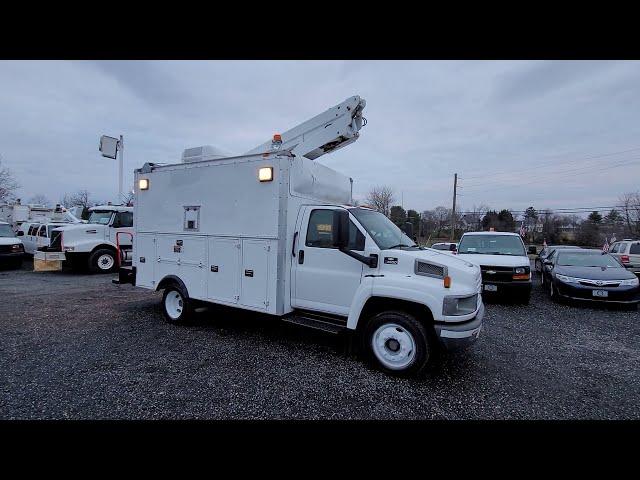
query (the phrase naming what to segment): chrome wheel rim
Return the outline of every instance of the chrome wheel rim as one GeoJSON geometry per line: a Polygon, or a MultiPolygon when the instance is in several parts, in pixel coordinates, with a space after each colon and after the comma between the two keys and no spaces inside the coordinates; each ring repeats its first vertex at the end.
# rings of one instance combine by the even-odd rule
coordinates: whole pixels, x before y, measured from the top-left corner
{"type": "Polygon", "coordinates": [[[176,291],[172,291],[165,297],[165,309],[167,313],[171,319],[176,320],[181,316],[183,310],[184,304],[182,296],[176,291]]]}
{"type": "Polygon", "coordinates": [[[114,258],[112,255],[108,254],[104,254],[99,256],[97,263],[98,267],[102,270],[109,270],[114,267],[115,262],[114,258]]]}
{"type": "Polygon", "coordinates": [[[407,367],[414,361],[416,353],[416,343],[412,335],[403,327],[394,323],[389,323],[381,326],[374,332],[371,342],[374,354],[380,363],[386,367],[393,370],[401,370],[407,367]]]}

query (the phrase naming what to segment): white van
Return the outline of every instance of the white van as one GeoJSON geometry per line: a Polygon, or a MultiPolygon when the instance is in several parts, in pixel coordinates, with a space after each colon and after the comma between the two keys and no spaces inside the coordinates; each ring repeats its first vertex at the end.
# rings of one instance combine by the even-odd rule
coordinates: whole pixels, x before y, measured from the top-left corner
{"type": "Polygon", "coordinates": [[[162,304],[165,318],[172,323],[183,323],[198,305],[209,302],[277,316],[286,321],[334,333],[351,330],[357,334],[367,355],[384,370],[396,373],[415,373],[427,366],[439,344],[452,348],[471,344],[478,338],[482,325],[484,309],[480,293],[481,276],[479,267],[454,256],[418,246],[384,215],[369,209],[352,206],[352,179],[314,161],[317,157],[357,140],[364,100],[356,96],[239,157],[206,156],[194,161],[192,154],[209,150],[201,147],[185,150],[182,163],[166,165],[146,164],[135,172],[134,242],[132,270],[120,270],[118,283],[129,283],[152,290],[164,290],[162,304]]]}
{"type": "Polygon", "coordinates": [[[482,232],[468,232],[463,234],[458,247],[458,256],[480,266],[482,271],[483,293],[503,295],[525,304],[529,303],[532,286],[530,261],[520,234],[508,232],[484,231],[482,232]]]}
{"type": "Polygon", "coordinates": [[[18,238],[8,222],[0,221],[0,266],[2,267],[7,266],[17,268],[22,264],[24,249],[21,240],[18,238]]]}

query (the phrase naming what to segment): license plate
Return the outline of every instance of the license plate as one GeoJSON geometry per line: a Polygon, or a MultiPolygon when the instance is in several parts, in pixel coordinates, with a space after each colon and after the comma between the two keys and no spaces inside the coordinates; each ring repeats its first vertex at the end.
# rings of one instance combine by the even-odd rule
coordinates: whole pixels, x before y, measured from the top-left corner
{"type": "Polygon", "coordinates": [[[592,293],[594,297],[608,297],[608,291],[606,290],[593,290],[592,293]]]}
{"type": "Polygon", "coordinates": [[[495,285],[484,285],[484,290],[487,291],[494,291],[494,292],[498,290],[498,287],[495,285]]]}

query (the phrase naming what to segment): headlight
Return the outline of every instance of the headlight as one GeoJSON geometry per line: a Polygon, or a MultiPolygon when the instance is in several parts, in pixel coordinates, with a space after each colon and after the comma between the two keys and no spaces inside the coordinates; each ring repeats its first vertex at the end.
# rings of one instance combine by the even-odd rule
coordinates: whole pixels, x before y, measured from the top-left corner
{"type": "Polygon", "coordinates": [[[22,251],[23,249],[23,245],[21,244],[13,244],[12,246],[12,250],[15,251],[22,251]]]}
{"type": "Polygon", "coordinates": [[[640,279],[636,277],[636,278],[625,280],[620,281],[620,285],[631,286],[638,286],[640,283],[640,279]]]}
{"type": "Polygon", "coordinates": [[[473,295],[464,297],[446,296],[443,303],[443,315],[448,316],[466,315],[474,312],[477,308],[478,293],[473,295]]]}
{"type": "Polygon", "coordinates": [[[519,267],[515,269],[515,274],[522,274],[526,273],[526,272],[525,268],[521,267],[519,267]]]}
{"type": "Polygon", "coordinates": [[[579,283],[579,279],[574,277],[567,276],[559,274],[556,274],[556,279],[557,279],[565,283],[579,283]]]}

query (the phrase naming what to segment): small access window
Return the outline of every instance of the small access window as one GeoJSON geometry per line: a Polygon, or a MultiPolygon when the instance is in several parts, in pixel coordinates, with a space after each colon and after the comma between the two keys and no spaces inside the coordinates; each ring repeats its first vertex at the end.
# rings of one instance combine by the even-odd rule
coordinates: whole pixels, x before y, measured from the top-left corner
{"type": "MultiPolygon", "coordinates": [[[[333,210],[323,209],[312,210],[309,220],[309,223],[307,231],[306,246],[320,248],[334,248],[333,244],[334,242],[332,229],[333,223],[333,210]]],[[[350,221],[350,241],[348,246],[348,250],[364,251],[365,240],[364,236],[352,221],[350,221]]]]}
{"type": "Polygon", "coordinates": [[[37,235],[36,234],[39,227],[39,224],[34,224],[29,227],[28,235],[31,236],[37,235]]]}
{"type": "Polygon", "coordinates": [[[186,231],[199,231],[200,206],[184,206],[184,216],[183,229],[186,231]]]}

